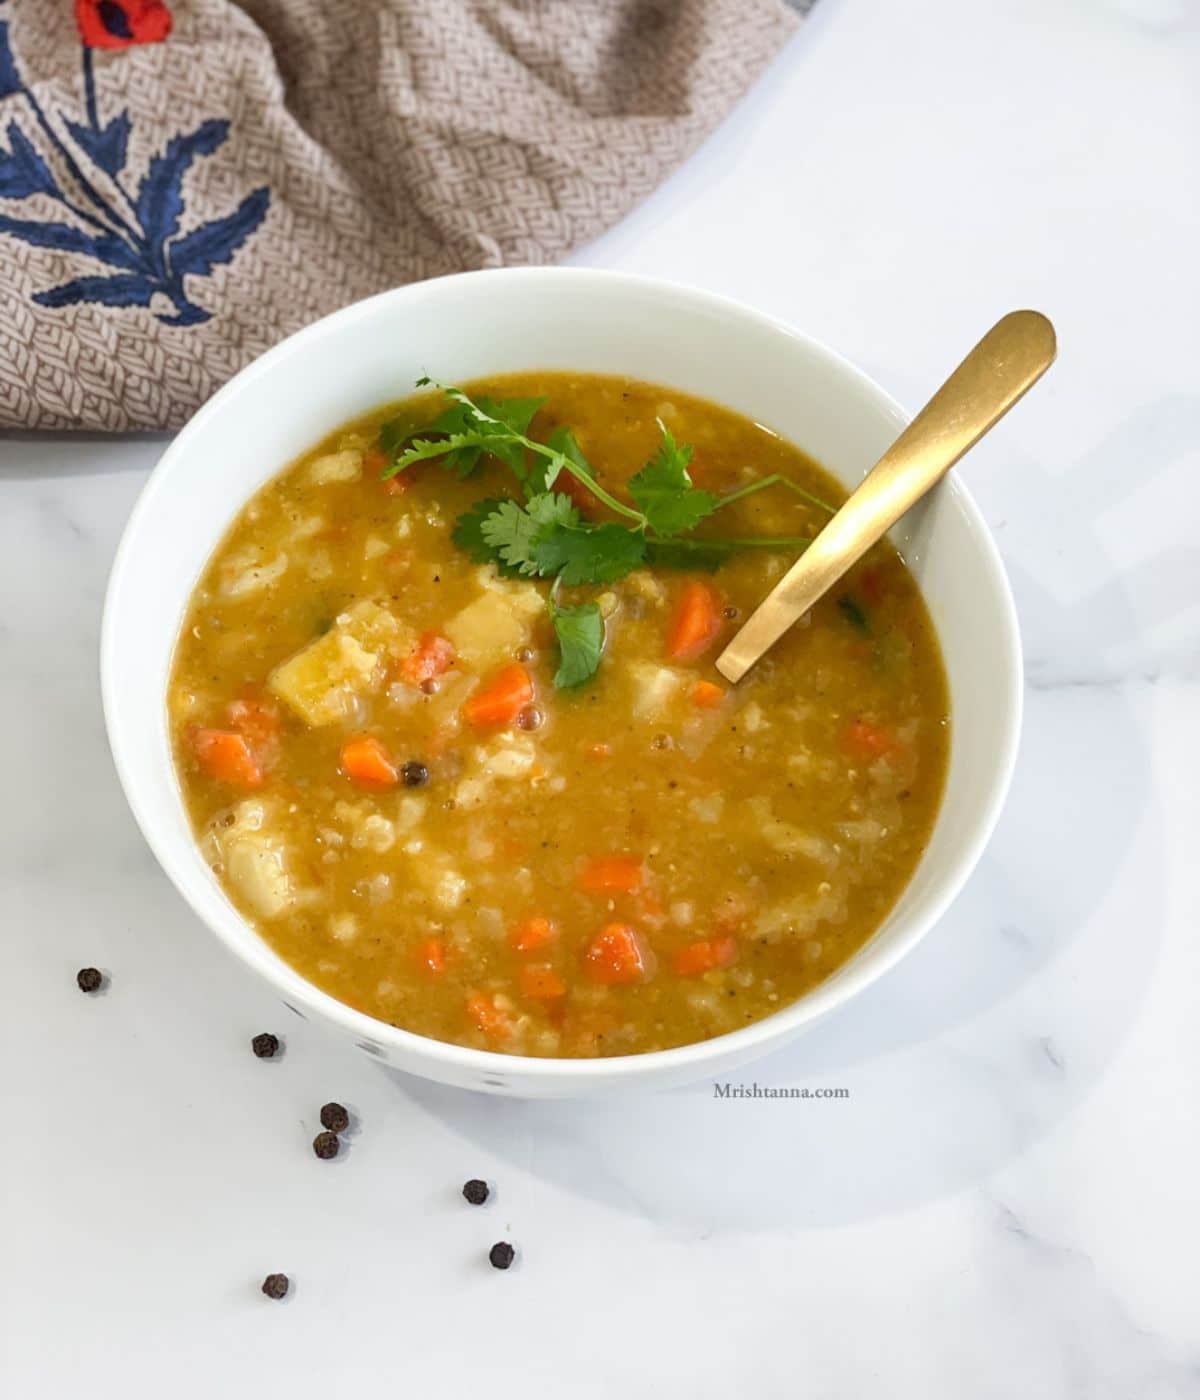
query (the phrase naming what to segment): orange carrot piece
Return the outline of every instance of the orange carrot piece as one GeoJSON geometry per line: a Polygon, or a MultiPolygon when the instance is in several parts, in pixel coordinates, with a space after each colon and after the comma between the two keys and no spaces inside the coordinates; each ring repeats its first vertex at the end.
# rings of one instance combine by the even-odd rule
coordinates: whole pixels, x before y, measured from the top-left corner
{"type": "Polygon", "coordinates": [[[725,698],[726,692],[724,688],[714,683],[702,679],[696,683],[691,692],[691,703],[698,708],[713,708],[720,705],[725,698]]]}
{"type": "Polygon", "coordinates": [[[501,1038],[511,1033],[513,1024],[507,1014],[496,1005],[493,998],[477,991],[470,991],[466,998],[466,1008],[469,1015],[479,1029],[490,1038],[501,1038]]]}
{"type": "Polygon", "coordinates": [[[843,747],[847,753],[854,757],[865,760],[875,759],[891,752],[897,747],[896,740],[888,729],[857,718],[846,731],[843,737],[843,747]]]}
{"type": "Polygon", "coordinates": [[[341,749],[340,760],[343,773],[353,781],[363,787],[382,789],[393,787],[398,782],[398,772],[387,750],[379,740],[371,736],[360,736],[347,742],[341,749]]]}
{"type": "Polygon", "coordinates": [[[533,682],[526,669],[520,663],[512,663],[501,668],[484,685],[469,696],[462,709],[463,717],[473,726],[479,728],[493,728],[512,723],[523,708],[534,700],[533,682]]]}
{"type": "Polygon", "coordinates": [[[431,631],[423,633],[411,654],[399,663],[398,672],[404,681],[415,688],[424,682],[440,676],[453,664],[455,653],[452,644],[445,638],[431,631]]]}
{"type": "Polygon", "coordinates": [[[522,968],[520,974],[520,988],[523,995],[529,999],[552,1000],[566,996],[567,985],[557,971],[545,964],[529,964],[522,968]]]}
{"type": "Polygon", "coordinates": [[[666,647],[669,657],[684,660],[694,659],[704,652],[716,638],[722,627],[721,602],[716,592],[709,584],[699,581],[690,581],[684,585],[668,630],[666,647]]]}
{"type": "Polygon", "coordinates": [[[593,858],[579,874],[578,883],[580,889],[590,892],[630,892],[638,890],[644,882],[645,872],[641,857],[629,854],[613,854],[593,858]]]}
{"type": "Polygon", "coordinates": [[[422,942],[417,948],[417,960],[420,967],[434,975],[441,975],[446,969],[446,949],[444,941],[440,938],[432,937],[422,942]]]}
{"type": "Polygon", "coordinates": [[[233,700],[227,707],[227,715],[231,727],[246,739],[256,759],[264,769],[271,767],[278,758],[283,727],[281,713],[276,705],[252,697],[233,700]]]}
{"type": "Polygon", "coordinates": [[[615,922],[607,925],[597,934],[584,953],[583,963],[585,972],[592,980],[604,985],[629,985],[647,981],[653,976],[656,964],[653,952],[631,925],[615,922]]]}
{"type": "Polygon", "coordinates": [[[673,969],[680,977],[698,976],[709,971],[728,967],[738,959],[738,944],[735,938],[728,936],[694,942],[676,953],[672,962],[673,969]]]}
{"type": "Polygon", "coordinates": [[[885,569],[880,567],[865,570],[859,580],[859,585],[863,594],[871,605],[879,605],[887,595],[888,585],[885,569]]]}
{"type": "Polygon", "coordinates": [[[246,736],[236,732],[198,727],[191,732],[190,738],[193,749],[203,769],[212,777],[222,782],[241,787],[257,787],[262,784],[264,776],[262,767],[254,755],[246,736]]]}
{"type": "Polygon", "coordinates": [[[558,935],[557,925],[550,919],[538,915],[522,920],[510,934],[510,943],[514,950],[520,952],[528,952],[538,949],[555,940],[558,935]]]}

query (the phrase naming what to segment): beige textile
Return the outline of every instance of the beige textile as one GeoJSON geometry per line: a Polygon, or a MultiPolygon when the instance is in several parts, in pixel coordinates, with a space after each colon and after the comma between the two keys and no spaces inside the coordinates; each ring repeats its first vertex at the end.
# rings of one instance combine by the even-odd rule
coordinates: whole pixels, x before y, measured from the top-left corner
{"type": "Polygon", "coordinates": [[[656,187],[727,113],[795,29],[803,0],[515,0],[0,0],[0,427],[116,429],[177,427],[234,372],[273,343],[332,309],[391,286],[458,270],[552,261],[610,226],[656,187]]]}

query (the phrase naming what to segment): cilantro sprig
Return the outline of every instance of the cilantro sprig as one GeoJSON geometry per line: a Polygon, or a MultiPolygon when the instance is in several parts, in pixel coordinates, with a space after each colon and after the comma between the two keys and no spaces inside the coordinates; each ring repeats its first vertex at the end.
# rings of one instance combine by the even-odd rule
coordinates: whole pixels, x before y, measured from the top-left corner
{"type": "Polygon", "coordinates": [[[679,444],[660,419],[661,442],[654,456],[627,482],[632,507],[603,488],[569,429],[557,426],[544,444],[527,433],[543,399],[471,399],[461,389],[422,378],[417,385],[441,388],[450,403],[420,434],[408,435],[399,421],[383,424],[378,444],[391,460],[380,475],[385,479],[428,460],[460,479],[468,479],[488,456],[499,460],[513,473],[524,500],[491,496],[478,502],[457,520],[452,538],[475,562],[492,562],[503,575],[554,579],[548,606],[560,647],[561,662],[554,681],[560,689],[580,685],[596,673],[603,654],[606,627],[596,603],[558,604],[559,588],[609,584],[644,565],[714,569],[737,552],[753,549],[802,550],[810,541],[803,537],[685,537],[724,507],[770,486],[785,486],[831,514],[832,509],[789,479],[772,473],[721,497],[695,485],[688,469],[694,452],[689,444],[679,444]],[[619,518],[597,523],[584,518],[570,495],[555,486],[569,476],[619,518]]]}

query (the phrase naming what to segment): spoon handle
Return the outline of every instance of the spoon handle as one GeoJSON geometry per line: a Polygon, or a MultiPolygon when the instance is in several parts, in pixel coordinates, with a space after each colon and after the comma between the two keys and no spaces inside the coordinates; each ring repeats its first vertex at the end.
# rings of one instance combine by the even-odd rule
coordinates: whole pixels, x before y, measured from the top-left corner
{"type": "Polygon", "coordinates": [[[1050,366],[1056,355],[1055,333],[1049,320],[1037,312],[1025,310],[1006,314],[977,344],[881,458],[798,560],[739,630],[717,660],[716,667],[730,682],[737,682],[755,662],[1011,408],[1050,366]]]}

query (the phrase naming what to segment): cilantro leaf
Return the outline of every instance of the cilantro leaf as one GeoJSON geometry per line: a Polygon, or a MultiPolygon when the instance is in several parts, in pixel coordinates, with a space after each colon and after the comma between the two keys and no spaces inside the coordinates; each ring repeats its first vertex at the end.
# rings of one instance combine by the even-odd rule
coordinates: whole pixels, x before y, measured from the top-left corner
{"type": "Polygon", "coordinates": [[[502,498],[483,498],[457,518],[452,534],[453,542],[477,563],[494,563],[501,574],[514,577],[520,571],[502,558],[498,549],[485,540],[482,532],[483,522],[507,502],[502,498]]]}
{"type": "Polygon", "coordinates": [[[712,493],[694,486],[687,468],[692,456],[691,445],[677,445],[671,433],[660,420],[659,425],[663,440],[658,452],[629,482],[629,491],[645,517],[649,529],[662,536],[668,537],[686,533],[717,508],[718,500],[712,493]]]}
{"type": "Polygon", "coordinates": [[[579,520],[578,512],[567,496],[553,492],[537,495],[524,507],[513,501],[502,501],[481,523],[480,531],[483,541],[497,551],[500,558],[526,575],[537,575],[549,572],[538,560],[535,550],[538,542],[557,529],[576,524],[579,520]]]}
{"type": "Polygon", "coordinates": [[[628,574],[643,562],[646,552],[646,540],[642,534],[611,522],[598,525],[584,522],[572,525],[560,525],[535,539],[531,552],[539,573],[559,575],[564,585],[599,584],[611,582],[628,574]]]}
{"type": "Polygon", "coordinates": [[[870,637],[874,634],[871,625],[862,607],[854,596],[848,592],[838,597],[837,606],[839,610],[852,627],[864,637],[870,637]]]}
{"type": "Polygon", "coordinates": [[[568,462],[589,478],[594,479],[595,473],[583,455],[571,431],[563,425],[552,430],[545,445],[553,455],[540,457],[535,460],[525,484],[526,491],[532,494],[551,489],[568,462]]]}
{"type": "Polygon", "coordinates": [[[574,688],[590,679],[597,671],[602,657],[605,637],[604,621],[597,604],[590,602],[564,608],[552,605],[552,619],[560,649],[561,660],[554,679],[556,689],[574,688]]]}

